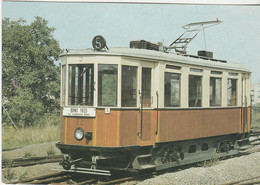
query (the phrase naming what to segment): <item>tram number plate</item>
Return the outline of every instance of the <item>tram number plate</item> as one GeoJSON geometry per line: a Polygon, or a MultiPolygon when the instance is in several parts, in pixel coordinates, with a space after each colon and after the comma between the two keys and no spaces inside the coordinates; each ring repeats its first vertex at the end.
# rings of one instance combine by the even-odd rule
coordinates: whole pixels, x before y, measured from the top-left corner
{"type": "Polygon", "coordinates": [[[91,117],[95,117],[96,115],[96,108],[82,108],[68,107],[64,107],[63,110],[63,116],[76,116],[91,117]]]}

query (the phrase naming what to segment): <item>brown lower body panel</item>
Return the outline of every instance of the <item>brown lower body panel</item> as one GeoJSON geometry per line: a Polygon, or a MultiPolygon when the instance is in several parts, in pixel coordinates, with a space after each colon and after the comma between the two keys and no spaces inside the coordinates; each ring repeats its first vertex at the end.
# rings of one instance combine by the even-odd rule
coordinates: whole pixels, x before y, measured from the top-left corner
{"type": "Polygon", "coordinates": [[[247,114],[240,108],[220,108],[216,109],[174,109],[166,110],[161,108],[158,112],[158,120],[157,117],[157,110],[143,110],[141,124],[141,111],[139,110],[120,109],[114,110],[112,108],[110,114],[105,114],[104,109],[98,109],[95,118],[71,117],[65,117],[61,116],[61,143],[67,144],[91,146],[113,147],[122,146],[128,146],[141,145],[139,146],[152,145],[155,143],[176,141],[185,140],[222,135],[226,135],[236,133],[249,132],[250,128],[250,108],[247,109],[247,114]],[[84,138],[83,140],[79,141],[75,139],[74,134],[76,127],[82,127],[85,132],[92,132],[93,136],[92,140],[88,141],[84,138]]]}
{"type": "Polygon", "coordinates": [[[174,111],[170,110],[164,111],[160,111],[159,116],[159,130],[158,135],[157,142],[165,142],[172,141],[193,139],[198,138],[216,136],[221,135],[225,135],[235,133],[241,133],[241,108],[235,108],[233,109],[209,109],[187,110],[178,110],[174,111]]]}

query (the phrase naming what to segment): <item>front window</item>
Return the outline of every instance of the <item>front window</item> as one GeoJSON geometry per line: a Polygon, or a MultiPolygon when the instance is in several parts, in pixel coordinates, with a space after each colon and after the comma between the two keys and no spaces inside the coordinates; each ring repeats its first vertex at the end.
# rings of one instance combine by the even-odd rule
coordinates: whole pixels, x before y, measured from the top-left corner
{"type": "Polygon", "coordinates": [[[122,66],[122,83],[121,102],[121,106],[124,107],[136,107],[137,103],[136,101],[137,99],[137,67],[131,66],[122,66]]]}
{"type": "Polygon", "coordinates": [[[164,90],[164,96],[165,94],[164,105],[166,107],[176,107],[180,106],[180,74],[169,73],[167,72],[165,73],[164,90]]]}
{"type": "Polygon", "coordinates": [[[210,106],[220,106],[221,104],[221,78],[215,78],[211,77],[210,80],[210,106]]]}
{"type": "Polygon", "coordinates": [[[189,78],[189,107],[200,107],[202,106],[201,102],[202,104],[202,77],[200,76],[196,76],[190,75],[189,78]]]}
{"type": "Polygon", "coordinates": [[[237,80],[235,79],[228,79],[227,90],[227,99],[228,103],[227,101],[228,106],[236,106],[237,104],[237,80]]]}
{"type": "Polygon", "coordinates": [[[74,65],[69,65],[69,105],[84,105],[93,106],[94,85],[94,65],[92,64],[78,64],[74,65]]]}
{"type": "Polygon", "coordinates": [[[117,105],[117,87],[118,71],[118,67],[117,65],[103,64],[99,64],[98,67],[98,106],[109,106],[116,107],[117,105]]]}
{"type": "Polygon", "coordinates": [[[64,107],[65,103],[66,89],[66,65],[63,65],[62,68],[62,104],[64,107]]]}

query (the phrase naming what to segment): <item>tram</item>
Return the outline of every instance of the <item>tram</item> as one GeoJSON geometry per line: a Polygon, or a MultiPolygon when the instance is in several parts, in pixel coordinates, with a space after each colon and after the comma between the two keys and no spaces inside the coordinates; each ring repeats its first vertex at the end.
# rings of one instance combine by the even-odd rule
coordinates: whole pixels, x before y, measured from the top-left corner
{"type": "Polygon", "coordinates": [[[103,37],[98,36],[93,39],[93,49],[77,50],[66,50],[61,56],[61,132],[60,141],[56,145],[64,155],[64,159],[61,163],[64,169],[68,171],[79,171],[86,173],[109,175],[114,171],[126,171],[159,170],[224,156],[237,154],[239,149],[248,144],[248,135],[250,131],[250,88],[251,72],[241,65],[213,58],[213,54],[206,51],[199,51],[197,55],[190,55],[183,53],[173,53],[161,50],[159,46],[143,40],[130,42],[130,48],[108,48],[103,37]]]}

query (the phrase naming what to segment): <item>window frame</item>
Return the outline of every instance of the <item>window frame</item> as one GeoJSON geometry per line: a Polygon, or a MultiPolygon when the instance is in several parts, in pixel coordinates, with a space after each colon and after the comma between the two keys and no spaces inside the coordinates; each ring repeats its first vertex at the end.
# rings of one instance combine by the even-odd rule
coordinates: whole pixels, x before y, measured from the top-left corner
{"type": "MultiPolygon", "coordinates": [[[[91,107],[95,106],[94,101],[95,103],[95,64],[93,63],[82,63],[84,64],[78,63],[70,63],[66,66],[68,66],[67,73],[68,73],[67,78],[67,85],[68,93],[66,97],[67,99],[67,105],[70,106],[80,106],[91,107]],[[92,85],[92,90],[90,90],[92,95],[88,95],[92,98],[91,103],[90,105],[80,104],[76,104],[76,90],[78,91],[80,89],[76,89],[76,87],[76,83],[79,83],[79,79],[78,79],[79,74],[79,70],[78,73],[76,72],[76,68],[81,65],[83,68],[89,65],[90,66],[92,67],[92,72],[93,74],[89,85],[92,85]],[[74,98],[75,103],[73,104],[71,103],[70,98],[70,91],[72,91],[72,89],[70,83],[72,83],[70,80],[72,81],[74,78],[75,84],[72,84],[75,86],[73,94],[75,94],[75,100],[74,98]],[[69,70],[73,70],[72,66],[76,67],[75,68],[75,76],[71,78],[71,74],[73,71],[72,72],[69,70]],[[77,78],[78,82],[75,81],[77,78]],[[76,75],[77,74],[78,74],[78,76],[76,75]]],[[[85,91],[82,84],[82,103],[84,98],[84,94],[83,92],[84,90],[86,94],[86,88],[85,91]]],[[[84,75],[82,78],[82,82],[84,79],[84,75]]],[[[84,72],[84,70],[81,71],[84,72]]],[[[82,83],[83,85],[83,82],[82,83]]]]}
{"type": "Polygon", "coordinates": [[[163,82],[164,86],[164,101],[163,104],[165,108],[181,108],[181,97],[182,99],[181,93],[181,89],[182,79],[181,81],[182,77],[182,73],[178,72],[180,73],[176,73],[175,71],[171,71],[167,70],[168,71],[164,71],[164,84],[163,82]],[[173,74],[178,75],[179,79],[179,105],[177,106],[166,106],[165,101],[166,96],[165,95],[166,94],[165,89],[165,83],[166,73],[171,74],[173,74]]]}
{"type": "Polygon", "coordinates": [[[203,81],[204,83],[203,79],[205,76],[203,74],[199,75],[193,73],[189,73],[188,76],[188,93],[187,91],[188,95],[188,107],[191,108],[203,108],[203,98],[204,100],[203,93],[203,81]],[[190,106],[190,78],[191,76],[198,77],[200,77],[201,81],[200,86],[201,84],[201,98],[200,102],[201,100],[200,104],[202,105],[198,106],[190,106]]]}
{"type": "Polygon", "coordinates": [[[153,104],[152,99],[152,91],[153,93],[152,84],[152,74],[153,68],[151,67],[141,66],[141,90],[143,98],[142,102],[144,99],[144,94],[143,90],[144,92],[143,85],[143,76],[144,78],[143,74],[143,70],[146,69],[146,70],[149,69],[150,71],[150,92],[149,97],[150,95],[149,100],[151,102],[147,103],[150,105],[148,106],[146,106],[146,103],[145,105],[143,101],[143,108],[151,108],[152,106],[152,102],[153,104]]]}
{"type": "Polygon", "coordinates": [[[209,81],[209,106],[212,107],[222,107],[222,98],[223,94],[222,96],[223,91],[222,88],[223,80],[221,76],[210,76],[209,81]],[[210,90],[211,86],[210,83],[211,85],[211,78],[218,79],[220,79],[220,104],[218,105],[211,105],[210,97],[211,95],[211,88],[210,90]]]}
{"type": "Polygon", "coordinates": [[[112,108],[118,107],[118,95],[119,97],[118,93],[119,85],[118,79],[119,75],[119,65],[116,63],[97,63],[97,72],[98,70],[97,77],[97,98],[96,96],[97,102],[97,107],[114,107],[112,108]],[[100,86],[99,76],[100,78],[99,73],[100,75],[99,70],[99,66],[101,66],[102,65],[111,65],[111,66],[113,65],[117,67],[116,76],[116,92],[115,90],[116,95],[115,102],[116,100],[116,105],[102,105],[98,104],[101,102],[99,102],[100,98],[99,95],[100,97],[100,89],[98,88],[100,88],[99,84],[100,86]]]}
{"type": "MultiPolygon", "coordinates": [[[[227,107],[234,107],[238,106],[238,84],[239,80],[236,78],[232,78],[228,77],[227,80],[227,101],[226,99],[227,103],[227,107]],[[236,82],[236,104],[234,105],[232,105],[232,94],[231,95],[231,105],[229,104],[228,93],[228,84],[229,80],[235,80],[236,82]]],[[[232,93],[232,91],[230,92],[232,93]]]]}
{"type": "Polygon", "coordinates": [[[140,79],[138,78],[140,74],[139,69],[140,71],[140,67],[137,65],[131,65],[122,63],[121,65],[120,63],[121,67],[121,77],[120,81],[121,81],[120,85],[121,89],[120,96],[120,102],[121,108],[127,108],[134,109],[132,108],[137,108],[139,107],[138,103],[139,104],[138,98],[139,98],[138,94],[140,79]],[[136,81],[135,88],[136,86],[136,91],[135,106],[123,106],[123,96],[124,98],[123,93],[123,76],[125,73],[123,72],[123,68],[126,67],[136,68],[136,76],[135,83],[136,81]]]}
{"type": "Polygon", "coordinates": [[[66,106],[67,102],[67,77],[68,75],[67,70],[67,66],[68,65],[64,64],[62,65],[61,66],[61,94],[60,92],[61,98],[61,107],[66,106]]]}

